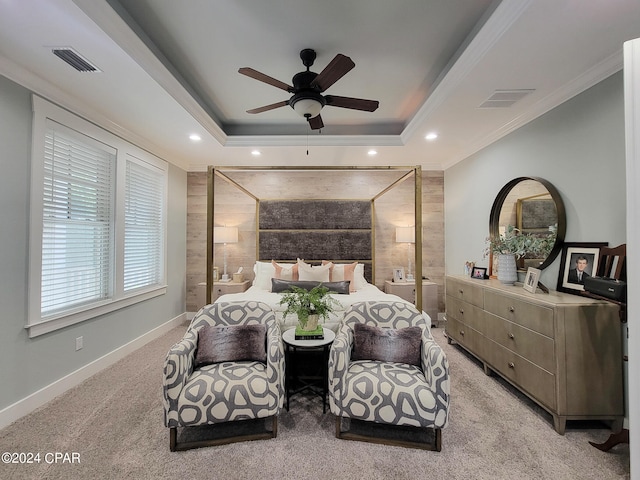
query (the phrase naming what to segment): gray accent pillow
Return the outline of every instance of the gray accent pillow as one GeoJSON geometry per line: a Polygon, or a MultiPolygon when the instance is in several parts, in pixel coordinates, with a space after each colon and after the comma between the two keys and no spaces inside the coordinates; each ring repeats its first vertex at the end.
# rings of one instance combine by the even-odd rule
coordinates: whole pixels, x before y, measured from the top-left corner
{"type": "Polygon", "coordinates": [[[304,289],[308,291],[321,284],[331,292],[339,294],[350,294],[350,281],[330,282],[306,281],[294,281],[271,278],[272,286],[271,292],[276,293],[281,293],[288,290],[291,285],[304,289]]]}
{"type": "Polygon", "coordinates": [[[412,365],[421,366],[421,345],[422,329],[416,326],[399,329],[391,329],[356,323],[354,327],[354,334],[352,360],[377,360],[381,361],[403,363],[412,365]]]}
{"type": "Polygon", "coordinates": [[[255,361],[266,362],[266,327],[263,323],[253,325],[217,326],[205,326],[198,331],[198,341],[195,360],[195,367],[198,368],[205,365],[229,361],[255,361]]]}

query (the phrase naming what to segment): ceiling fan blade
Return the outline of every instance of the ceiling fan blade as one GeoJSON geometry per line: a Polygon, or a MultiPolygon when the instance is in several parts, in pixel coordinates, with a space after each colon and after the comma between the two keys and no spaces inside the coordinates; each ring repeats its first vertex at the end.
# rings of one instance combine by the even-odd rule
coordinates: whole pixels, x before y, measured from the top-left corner
{"type": "Polygon", "coordinates": [[[321,129],[325,126],[324,125],[320,114],[316,115],[318,116],[309,119],[308,121],[310,126],[312,130],[316,130],[321,129]]]}
{"type": "Polygon", "coordinates": [[[288,101],[282,101],[276,103],[264,106],[249,110],[247,110],[247,113],[254,114],[260,113],[288,105],[288,101]]]}
{"type": "Polygon", "coordinates": [[[338,53],[334,58],[316,77],[310,84],[311,87],[319,87],[321,93],[326,90],[349,71],[355,67],[355,63],[348,57],[338,53]]]}
{"type": "Polygon", "coordinates": [[[252,68],[248,67],[243,67],[238,70],[238,72],[249,77],[268,84],[286,91],[288,92],[292,92],[294,88],[287,84],[267,75],[260,72],[252,68]]]}
{"type": "Polygon", "coordinates": [[[326,104],[331,106],[373,112],[379,107],[379,101],[355,98],[338,96],[327,95],[325,96],[326,104]]]}

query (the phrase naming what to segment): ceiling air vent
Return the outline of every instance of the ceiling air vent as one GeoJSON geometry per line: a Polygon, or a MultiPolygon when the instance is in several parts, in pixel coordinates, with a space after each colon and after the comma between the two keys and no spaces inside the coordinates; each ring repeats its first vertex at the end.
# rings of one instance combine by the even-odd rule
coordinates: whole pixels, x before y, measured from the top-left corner
{"type": "Polygon", "coordinates": [[[78,71],[83,72],[101,72],[97,67],[93,65],[87,60],[78,54],[74,49],[67,47],[57,47],[52,49],[53,53],[78,71]]]}
{"type": "Polygon", "coordinates": [[[513,90],[497,90],[486,100],[478,108],[508,108],[525,96],[535,91],[535,89],[515,89],[513,90]]]}

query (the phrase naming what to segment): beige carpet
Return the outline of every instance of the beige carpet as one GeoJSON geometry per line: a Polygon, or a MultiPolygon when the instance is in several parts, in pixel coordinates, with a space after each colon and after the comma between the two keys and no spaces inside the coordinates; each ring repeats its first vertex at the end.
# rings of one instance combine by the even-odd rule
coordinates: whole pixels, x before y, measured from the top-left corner
{"type": "Polygon", "coordinates": [[[555,433],[549,416],[495,377],[486,377],[477,363],[454,346],[448,346],[441,329],[434,329],[434,336],[446,351],[450,363],[452,406],[449,427],[443,431],[443,450],[435,452],[340,440],[334,438],[334,419],[330,413],[323,415],[320,398],[300,396],[292,398],[291,410],[280,415],[279,432],[277,439],[249,442],[170,453],[168,431],[162,424],[161,388],[163,358],[170,345],[180,338],[185,327],[175,329],[29,415],[0,431],[0,452],[41,452],[41,463],[25,465],[0,464],[0,479],[261,479],[519,479],[629,479],[629,446],[620,444],[607,454],[588,445],[589,440],[603,442],[611,433],[600,424],[569,422],[564,437],[555,433]],[[79,454],[80,464],[47,463],[43,457],[48,452],[79,454]]]}

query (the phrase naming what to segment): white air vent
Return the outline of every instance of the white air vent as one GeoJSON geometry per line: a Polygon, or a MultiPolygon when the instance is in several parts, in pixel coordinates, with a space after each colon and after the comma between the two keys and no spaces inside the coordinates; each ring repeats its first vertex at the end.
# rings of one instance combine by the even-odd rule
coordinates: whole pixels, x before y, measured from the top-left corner
{"type": "Polygon", "coordinates": [[[535,89],[516,89],[512,90],[497,90],[477,108],[508,108],[525,96],[535,91],[535,89]]]}
{"type": "Polygon", "coordinates": [[[77,52],[73,49],[69,47],[56,47],[52,49],[53,54],[60,58],[79,72],[100,72],[100,70],[77,52]]]}

